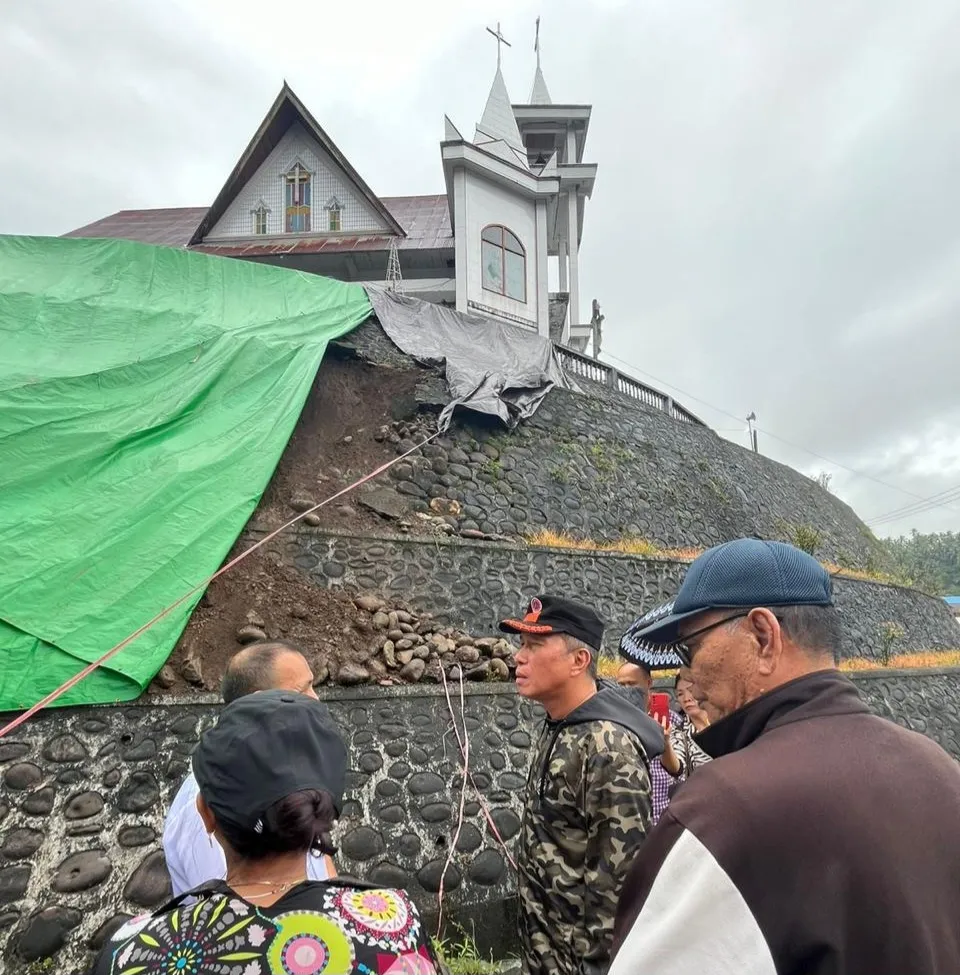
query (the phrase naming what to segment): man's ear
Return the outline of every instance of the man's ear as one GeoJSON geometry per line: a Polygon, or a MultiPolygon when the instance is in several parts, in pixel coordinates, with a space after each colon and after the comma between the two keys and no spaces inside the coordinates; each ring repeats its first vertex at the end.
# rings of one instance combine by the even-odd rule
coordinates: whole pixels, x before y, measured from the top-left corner
{"type": "Polygon", "coordinates": [[[773,612],[766,608],[755,608],[747,616],[755,639],[758,645],[758,673],[762,676],[769,676],[777,669],[783,650],[782,635],[779,622],[773,612]]]}
{"type": "Polygon", "coordinates": [[[589,670],[592,657],[591,651],[584,647],[579,647],[574,651],[573,658],[573,675],[578,677],[583,673],[589,670]]]}

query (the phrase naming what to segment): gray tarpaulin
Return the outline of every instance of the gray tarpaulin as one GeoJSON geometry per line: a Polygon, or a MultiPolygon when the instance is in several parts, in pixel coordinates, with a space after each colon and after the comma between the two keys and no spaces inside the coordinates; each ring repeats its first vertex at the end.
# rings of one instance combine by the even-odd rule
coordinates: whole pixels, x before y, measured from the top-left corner
{"type": "Polygon", "coordinates": [[[509,428],[532,415],[544,397],[553,387],[576,388],[565,376],[551,341],[520,326],[501,324],[480,315],[460,313],[452,309],[383,289],[367,288],[367,293],[380,323],[391,340],[405,353],[425,364],[445,366],[445,377],[453,398],[440,414],[440,428],[447,429],[454,409],[458,405],[499,417],[509,428]]]}

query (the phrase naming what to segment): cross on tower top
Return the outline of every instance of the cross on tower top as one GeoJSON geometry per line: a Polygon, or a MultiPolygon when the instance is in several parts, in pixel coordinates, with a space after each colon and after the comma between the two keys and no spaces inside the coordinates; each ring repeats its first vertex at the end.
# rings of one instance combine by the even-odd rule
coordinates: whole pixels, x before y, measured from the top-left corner
{"type": "Polygon", "coordinates": [[[501,32],[500,22],[498,22],[496,32],[490,28],[486,28],[487,32],[496,38],[497,42],[497,65],[499,70],[501,64],[501,45],[505,44],[508,46],[513,46],[503,36],[501,32]]]}
{"type": "Polygon", "coordinates": [[[535,22],[535,43],[534,48],[536,55],[536,62],[538,69],[540,66],[540,44],[539,40],[540,18],[538,15],[535,22]]]}

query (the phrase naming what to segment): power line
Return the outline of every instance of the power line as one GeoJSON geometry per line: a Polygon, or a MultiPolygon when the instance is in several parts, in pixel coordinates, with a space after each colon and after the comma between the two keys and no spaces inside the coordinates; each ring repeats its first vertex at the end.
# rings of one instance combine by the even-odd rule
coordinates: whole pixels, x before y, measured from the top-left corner
{"type": "MultiPolygon", "coordinates": [[[[765,435],[809,454],[828,463],[839,467],[857,476],[871,480],[878,484],[897,491],[903,494],[917,499],[917,503],[925,502],[929,499],[921,495],[885,481],[872,475],[867,474],[810,450],[802,445],[796,444],[766,430],[761,430],[765,435]]],[[[960,509],[953,508],[951,505],[944,503],[943,506],[960,513],[960,509]]]]}
{"type": "MultiPolygon", "coordinates": [[[[816,458],[846,471],[856,476],[870,480],[880,485],[913,498],[920,502],[926,502],[930,499],[839,462],[786,439],[765,429],[756,428],[765,435],[786,445],[802,451],[816,458]]],[[[675,390],[684,396],[694,400],[727,417],[740,421],[741,419],[730,412],[696,396],[667,381],[661,379],[610,353],[604,353],[607,357],[615,360],[630,369],[650,378],[659,384],[675,390]]],[[[941,506],[959,510],[944,502],[941,506]]]]}
{"type": "Polygon", "coordinates": [[[949,502],[960,499],[960,485],[955,485],[920,502],[883,512],[871,518],[865,520],[870,524],[881,524],[918,514],[940,507],[951,507],[949,502]]]}
{"type": "Polygon", "coordinates": [[[888,510],[870,518],[869,521],[879,521],[910,512],[914,509],[936,506],[937,502],[952,500],[960,493],[960,485],[956,485],[921,501],[888,510]]]}

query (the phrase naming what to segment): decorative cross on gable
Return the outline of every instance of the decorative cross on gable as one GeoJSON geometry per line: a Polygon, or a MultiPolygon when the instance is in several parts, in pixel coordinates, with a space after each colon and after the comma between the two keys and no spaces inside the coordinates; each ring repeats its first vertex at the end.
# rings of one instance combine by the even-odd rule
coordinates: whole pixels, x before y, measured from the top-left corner
{"type": "Polygon", "coordinates": [[[303,192],[302,187],[309,182],[311,174],[297,161],[291,170],[289,170],[286,176],[287,182],[292,184],[292,199],[293,205],[302,205],[303,201],[303,192]]]}
{"type": "Polygon", "coordinates": [[[486,28],[487,32],[496,38],[497,42],[497,65],[499,70],[501,64],[501,45],[505,44],[508,46],[512,46],[501,33],[501,29],[500,22],[498,22],[496,32],[490,28],[486,28]]]}

